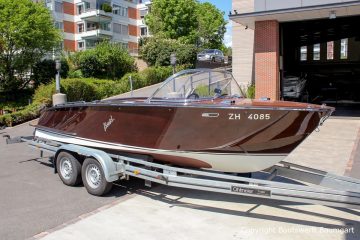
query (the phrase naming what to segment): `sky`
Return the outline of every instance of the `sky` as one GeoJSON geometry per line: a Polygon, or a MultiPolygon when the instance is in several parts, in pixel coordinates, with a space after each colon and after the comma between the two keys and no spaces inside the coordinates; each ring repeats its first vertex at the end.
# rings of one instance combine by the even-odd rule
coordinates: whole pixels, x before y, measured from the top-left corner
{"type": "Polygon", "coordinates": [[[232,6],[232,0],[200,0],[200,2],[209,2],[216,6],[218,8],[225,13],[224,17],[227,22],[228,20],[228,24],[226,26],[227,31],[226,32],[224,38],[224,42],[226,46],[232,46],[232,27],[228,17],[229,11],[231,10],[232,6]]]}

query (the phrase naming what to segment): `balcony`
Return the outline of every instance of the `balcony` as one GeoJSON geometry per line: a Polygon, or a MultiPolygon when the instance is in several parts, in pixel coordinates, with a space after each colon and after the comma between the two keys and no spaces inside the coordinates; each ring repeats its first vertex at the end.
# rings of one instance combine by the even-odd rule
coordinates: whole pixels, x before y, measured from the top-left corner
{"type": "Polygon", "coordinates": [[[87,28],[86,31],[82,32],[79,33],[83,40],[84,39],[93,39],[112,38],[113,34],[113,32],[109,28],[107,29],[99,28],[95,27],[97,28],[87,28]]]}
{"type": "Polygon", "coordinates": [[[84,11],[80,13],[82,14],[79,14],[80,18],[83,20],[94,22],[99,22],[108,21],[112,19],[112,12],[106,12],[102,10],[96,9],[87,9],[84,11]]]}

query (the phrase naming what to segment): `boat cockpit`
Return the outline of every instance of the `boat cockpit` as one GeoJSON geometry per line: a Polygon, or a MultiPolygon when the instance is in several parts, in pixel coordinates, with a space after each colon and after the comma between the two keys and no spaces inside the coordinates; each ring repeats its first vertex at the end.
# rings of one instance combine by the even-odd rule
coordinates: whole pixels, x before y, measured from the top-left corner
{"type": "Polygon", "coordinates": [[[229,71],[209,69],[187,69],[179,72],[171,76],[163,82],[157,90],[155,90],[153,94],[144,101],[148,103],[163,101],[181,102],[207,100],[229,96],[230,97],[244,97],[242,90],[229,71]]]}

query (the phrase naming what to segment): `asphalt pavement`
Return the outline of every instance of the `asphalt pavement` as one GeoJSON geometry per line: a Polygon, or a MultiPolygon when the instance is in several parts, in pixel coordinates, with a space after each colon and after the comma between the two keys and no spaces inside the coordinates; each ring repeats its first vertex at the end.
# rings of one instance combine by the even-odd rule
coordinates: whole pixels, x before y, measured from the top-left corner
{"type": "Polygon", "coordinates": [[[129,197],[132,193],[141,183],[140,181],[122,182],[129,185],[116,185],[112,191],[104,197],[96,197],[88,194],[84,187],[68,187],[63,184],[57,174],[54,174],[51,162],[47,156],[41,158],[38,150],[29,148],[26,143],[6,145],[5,140],[1,136],[7,134],[14,136],[20,136],[31,135],[34,127],[30,127],[28,123],[12,128],[0,130],[0,239],[3,240],[26,239],[40,233],[69,221],[81,215],[95,210],[105,205],[118,200],[124,197],[129,197]]]}

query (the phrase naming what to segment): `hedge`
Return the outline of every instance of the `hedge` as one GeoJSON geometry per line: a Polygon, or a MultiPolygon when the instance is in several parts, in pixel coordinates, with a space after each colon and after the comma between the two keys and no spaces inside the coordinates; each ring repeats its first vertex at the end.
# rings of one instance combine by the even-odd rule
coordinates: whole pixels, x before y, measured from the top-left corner
{"type": "MultiPolygon", "coordinates": [[[[133,90],[164,81],[168,77],[172,74],[172,67],[151,67],[139,73],[128,73],[120,80],[116,81],[91,78],[79,78],[65,79],[61,81],[61,92],[67,94],[67,99],[69,102],[80,101],[85,101],[87,102],[105,98],[130,91],[129,77],[131,76],[133,81],[133,90]]],[[[55,82],[50,83],[45,85],[45,84],[40,85],[35,91],[33,98],[33,103],[22,110],[13,113],[0,116],[0,126],[4,125],[9,126],[31,120],[39,116],[41,108],[52,105],[52,96],[55,92],[55,82]]],[[[178,71],[186,67],[180,66],[177,69],[178,71]]]]}
{"type": "MultiPolygon", "coordinates": [[[[86,78],[78,79],[66,79],[61,82],[61,92],[66,94],[68,102],[81,101],[92,101],[112,96],[121,93],[125,90],[122,83],[120,82],[109,80],[103,80],[91,78],[86,78]]],[[[35,92],[33,99],[34,103],[44,104],[48,106],[52,104],[52,96],[55,92],[55,82],[45,85],[41,85],[35,92]]]]}
{"type": "Polygon", "coordinates": [[[0,116],[0,126],[10,126],[8,127],[14,126],[12,125],[32,120],[39,116],[42,106],[34,103],[27,106],[27,107],[22,110],[8,114],[7,114],[0,116]]]}

